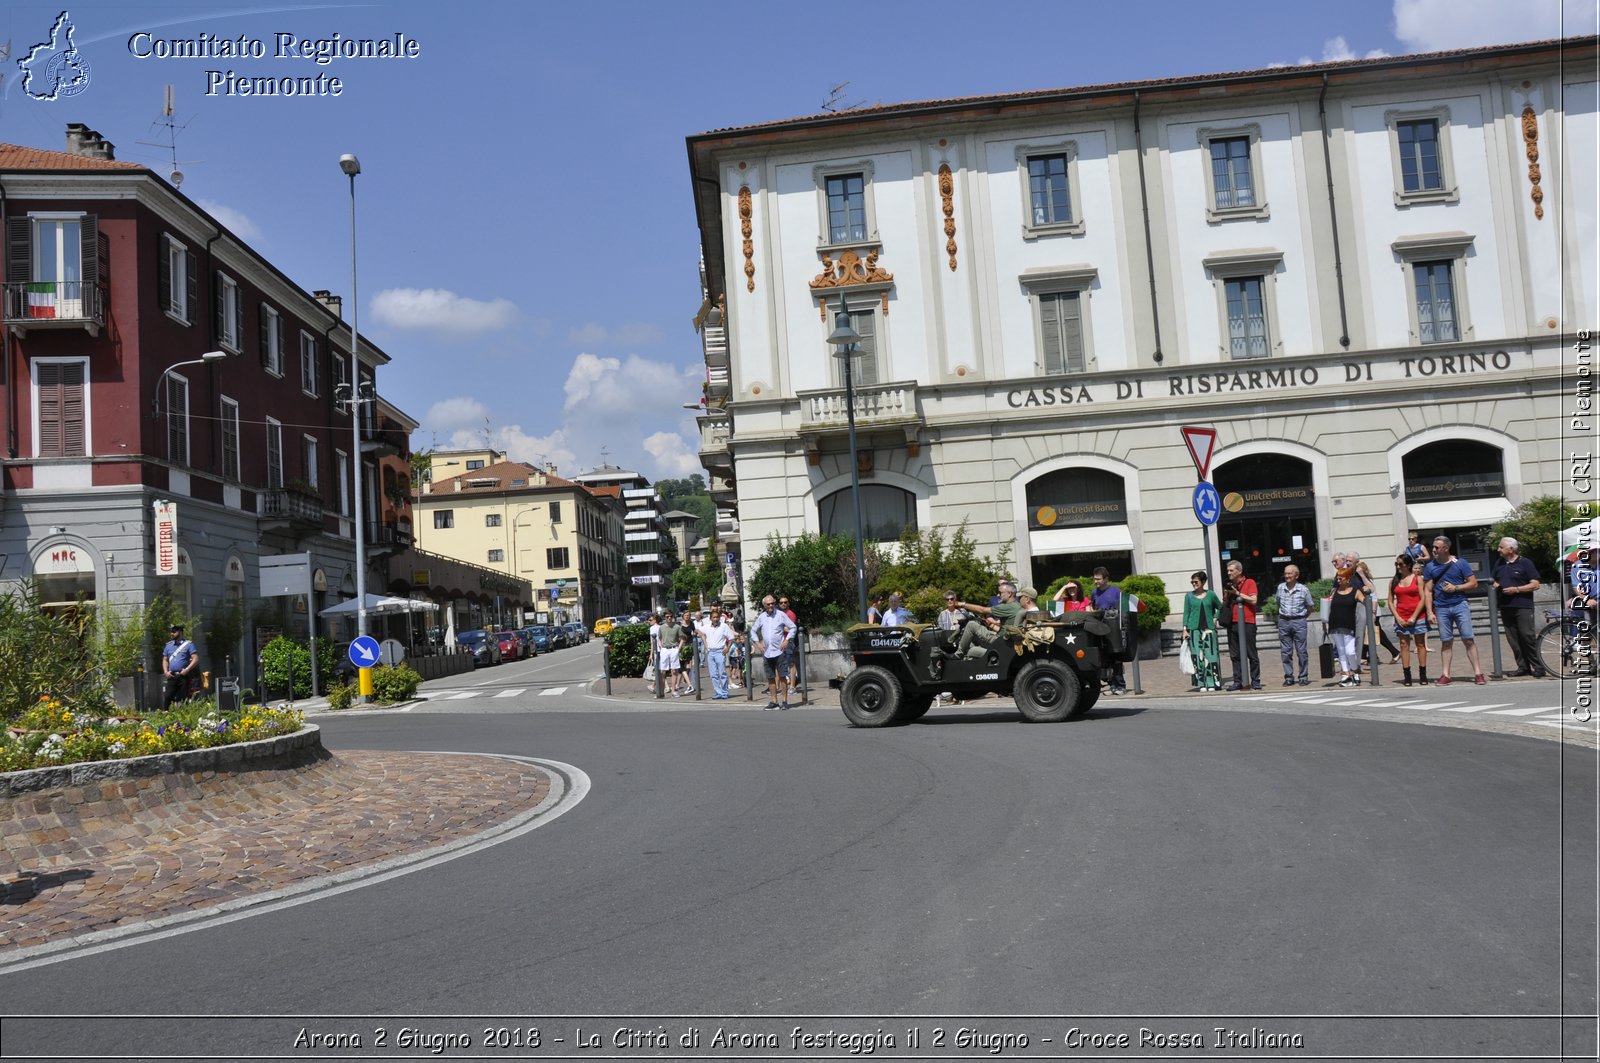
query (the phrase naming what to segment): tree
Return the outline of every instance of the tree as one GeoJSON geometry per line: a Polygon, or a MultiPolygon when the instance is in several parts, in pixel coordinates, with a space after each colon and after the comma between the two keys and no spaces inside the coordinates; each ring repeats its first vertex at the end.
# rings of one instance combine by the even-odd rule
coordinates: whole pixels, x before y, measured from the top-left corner
{"type": "Polygon", "coordinates": [[[1554,580],[1559,577],[1559,533],[1581,519],[1578,508],[1567,504],[1558,496],[1548,495],[1531,499],[1519,506],[1504,518],[1489,528],[1488,546],[1492,550],[1497,549],[1500,538],[1509,537],[1518,540],[1520,553],[1535,564],[1543,580],[1554,580]]]}
{"type": "Polygon", "coordinates": [[[787,542],[775,534],[768,538],[765,550],[747,584],[751,602],[758,602],[767,595],[788,597],[802,625],[813,628],[841,628],[855,621],[856,595],[852,564],[849,570],[853,575],[848,582],[842,577],[840,560],[853,554],[853,543],[844,536],[803,534],[787,542]]]}
{"type": "Polygon", "coordinates": [[[986,602],[999,579],[1009,568],[1009,545],[1003,547],[999,558],[980,557],[964,523],[946,540],[944,530],[938,525],[924,533],[908,528],[901,535],[896,560],[883,565],[873,585],[873,591],[885,594],[898,592],[920,622],[932,622],[943,607],[943,591],[954,590],[963,601],[986,602]]]}

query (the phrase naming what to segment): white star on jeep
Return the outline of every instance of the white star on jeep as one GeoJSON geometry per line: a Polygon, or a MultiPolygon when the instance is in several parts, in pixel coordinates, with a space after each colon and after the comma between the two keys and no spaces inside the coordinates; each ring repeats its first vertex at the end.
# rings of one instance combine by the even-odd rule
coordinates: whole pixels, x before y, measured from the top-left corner
{"type": "Polygon", "coordinates": [[[1064,642],[1069,645],[1076,643],[1077,635],[1074,633],[1069,633],[1064,636],[1064,642]]]}

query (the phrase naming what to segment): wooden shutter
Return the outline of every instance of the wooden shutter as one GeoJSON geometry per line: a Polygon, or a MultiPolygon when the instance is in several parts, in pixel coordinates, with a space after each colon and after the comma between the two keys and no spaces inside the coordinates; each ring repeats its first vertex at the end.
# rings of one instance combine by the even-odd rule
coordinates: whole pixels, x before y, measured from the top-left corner
{"type": "Polygon", "coordinates": [[[198,287],[197,282],[197,258],[193,253],[185,251],[186,274],[186,289],[185,320],[192,323],[196,320],[198,287]]]}
{"type": "Polygon", "coordinates": [[[85,386],[84,366],[83,362],[53,363],[37,364],[36,372],[39,431],[38,448],[41,457],[83,456],[86,452],[85,386]]]}
{"type": "Polygon", "coordinates": [[[214,298],[214,316],[213,337],[220,344],[227,338],[226,317],[226,308],[228,297],[227,289],[220,271],[214,271],[213,276],[214,298]]]}
{"type": "Polygon", "coordinates": [[[26,217],[11,217],[6,219],[5,232],[6,246],[5,269],[5,279],[10,286],[5,304],[5,317],[18,317],[27,314],[25,282],[32,280],[32,227],[31,220],[26,217]]]}
{"type": "Polygon", "coordinates": [[[880,381],[880,369],[876,347],[875,330],[876,316],[872,311],[851,314],[853,326],[862,338],[858,347],[860,354],[856,360],[856,377],[853,383],[857,386],[874,386],[880,381]]]}
{"type": "Polygon", "coordinates": [[[173,304],[172,298],[171,253],[171,238],[164,234],[159,241],[158,268],[157,272],[158,290],[158,301],[163,312],[171,311],[173,304]]]}
{"type": "Polygon", "coordinates": [[[100,252],[100,242],[97,224],[97,215],[85,214],[80,219],[80,290],[79,297],[85,301],[85,316],[93,316],[92,311],[97,304],[93,302],[92,290],[99,280],[100,270],[98,263],[100,252]]]}
{"type": "Polygon", "coordinates": [[[109,304],[110,264],[109,239],[106,233],[97,231],[96,276],[97,289],[95,297],[98,310],[101,315],[108,313],[109,304]]]}
{"type": "Polygon", "coordinates": [[[260,362],[263,367],[268,367],[270,363],[269,345],[271,340],[269,319],[272,313],[266,303],[261,303],[260,310],[259,333],[260,337],[260,362]]]}
{"type": "Polygon", "coordinates": [[[1040,318],[1041,340],[1043,355],[1043,372],[1048,375],[1059,374],[1062,370],[1062,344],[1058,302],[1058,297],[1053,295],[1040,296],[1040,318]]]}

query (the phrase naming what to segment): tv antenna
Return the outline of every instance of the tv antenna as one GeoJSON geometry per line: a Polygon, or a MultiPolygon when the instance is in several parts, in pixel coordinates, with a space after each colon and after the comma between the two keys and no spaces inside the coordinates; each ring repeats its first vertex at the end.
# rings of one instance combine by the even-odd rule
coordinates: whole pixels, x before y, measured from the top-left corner
{"type": "MultiPolygon", "coordinates": [[[[180,187],[185,175],[181,171],[176,149],[176,134],[187,128],[188,121],[178,125],[175,120],[175,93],[173,84],[167,84],[164,88],[164,100],[162,118],[152,123],[152,127],[160,126],[166,130],[167,138],[164,143],[160,142],[139,141],[138,143],[153,147],[168,149],[171,159],[171,171],[169,179],[175,188],[180,187]]],[[[181,164],[186,165],[204,160],[187,160],[181,164]]]]}

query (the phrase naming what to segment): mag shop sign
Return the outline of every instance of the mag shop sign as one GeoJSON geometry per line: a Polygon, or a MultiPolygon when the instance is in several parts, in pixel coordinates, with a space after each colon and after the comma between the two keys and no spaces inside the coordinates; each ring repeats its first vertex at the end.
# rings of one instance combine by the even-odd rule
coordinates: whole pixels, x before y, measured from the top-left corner
{"type": "Polygon", "coordinates": [[[1504,374],[1519,360],[1505,350],[1415,355],[1386,359],[1350,359],[1325,363],[1275,363],[1265,360],[1247,369],[1248,363],[1220,363],[1214,368],[1195,368],[1158,374],[1052,382],[997,390],[992,396],[1014,411],[1068,406],[1081,407],[1104,403],[1198,397],[1256,395],[1264,397],[1321,386],[1360,387],[1367,384],[1388,384],[1504,374]]]}

